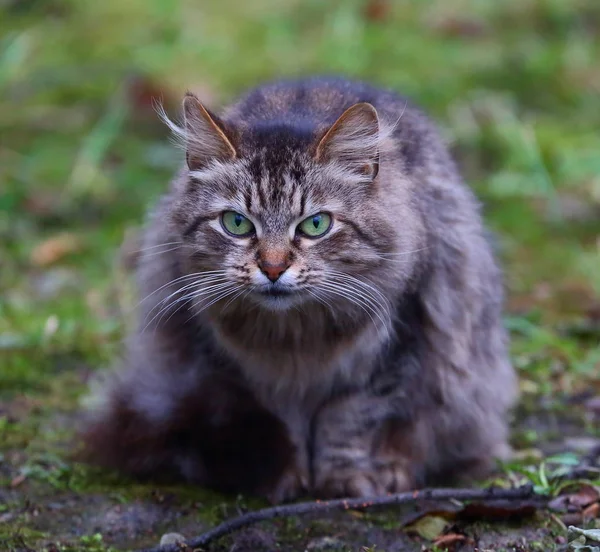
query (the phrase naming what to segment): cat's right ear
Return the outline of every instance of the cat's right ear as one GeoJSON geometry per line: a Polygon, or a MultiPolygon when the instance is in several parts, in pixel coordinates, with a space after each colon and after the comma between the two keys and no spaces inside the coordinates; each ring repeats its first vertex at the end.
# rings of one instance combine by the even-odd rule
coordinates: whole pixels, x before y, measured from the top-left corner
{"type": "Polygon", "coordinates": [[[228,161],[237,158],[237,152],[222,122],[214,115],[209,112],[193,94],[187,93],[183,103],[183,107],[186,149],[186,160],[190,170],[198,170],[203,168],[212,160],[228,161]]]}
{"type": "Polygon", "coordinates": [[[364,176],[373,179],[377,176],[379,164],[379,153],[380,131],[378,115],[374,106],[365,102],[361,102],[349,107],[326,132],[317,145],[315,158],[319,161],[335,159],[364,176]]]}

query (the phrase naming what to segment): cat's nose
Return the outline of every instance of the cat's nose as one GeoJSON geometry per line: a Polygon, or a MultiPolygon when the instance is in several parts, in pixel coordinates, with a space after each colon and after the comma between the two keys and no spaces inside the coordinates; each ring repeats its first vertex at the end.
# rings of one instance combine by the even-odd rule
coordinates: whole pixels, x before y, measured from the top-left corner
{"type": "Polygon", "coordinates": [[[290,265],[289,261],[286,257],[280,256],[274,257],[266,256],[258,259],[258,265],[260,269],[267,277],[273,283],[277,281],[290,265]]]}

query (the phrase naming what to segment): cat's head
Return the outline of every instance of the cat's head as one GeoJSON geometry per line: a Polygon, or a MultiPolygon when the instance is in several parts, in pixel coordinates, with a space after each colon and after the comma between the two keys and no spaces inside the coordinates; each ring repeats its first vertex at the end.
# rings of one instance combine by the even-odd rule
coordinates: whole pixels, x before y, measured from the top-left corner
{"type": "Polygon", "coordinates": [[[358,103],[344,110],[332,125],[268,120],[249,125],[230,120],[222,120],[210,112],[191,94],[184,99],[184,125],[171,127],[185,142],[187,167],[177,186],[171,223],[187,246],[182,249],[187,271],[198,275],[197,285],[189,288],[192,297],[202,305],[222,301],[249,300],[263,308],[281,310],[306,304],[339,305],[371,314],[384,308],[386,286],[395,285],[402,274],[397,254],[402,234],[404,200],[399,202],[379,185],[387,162],[381,151],[385,136],[376,108],[367,103],[358,103]]]}

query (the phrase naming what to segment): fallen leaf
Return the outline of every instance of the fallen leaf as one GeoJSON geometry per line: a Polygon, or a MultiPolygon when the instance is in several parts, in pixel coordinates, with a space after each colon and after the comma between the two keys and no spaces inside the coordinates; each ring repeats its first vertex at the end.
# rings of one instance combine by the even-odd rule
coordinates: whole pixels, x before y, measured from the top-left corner
{"type": "MultiPolygon", "coordinates": [[[[548,505],[551,510],[562,512],[577,512],[590,505],[600,500],[600,491],[594,486],[586,484],[583,484],[578,486],[577,492],[566,493],[552,500],[548,505]]],[[[569,487],[570,489],[574,487],[569,487]]]]}
{"type": "Polygon", "coordinates": [[[418,520],[406,528],[408,532],[415,533],[424,538],[432,541],[436,539],[441,535],[448,525],[448,521],[444,517],[427,516],[418,520]]]}
{"type": "Polygon", "coordinates": [[[10,485],[13,488],[15,488],[22,484],[26,479],[26,475],[24,474],[20,474],[12,479],[10,485]]]}
{"type": "Polygon", "coordinates": [[[390,15],[391,11],[391,3],[387,0],[370,0],[367,4],[364,11],[364,16],[367,20],[374,21],[383,21],[390,15]]]}
{"type": "Polygon", "coordinates": [[[450,533],[437,538],[434,542],[435,545],[439,547],[451,545],[460,542],[466,541],[467,537],[464,535],[454,533],[450,533]]]}
{"type": "Polygon", "coordinates": [[[583,536],[587,540],[591,541],[593,543],[600,543],[600,529],[594,529],[584,530],[573,526],[569,526],[568,533],[569,537],[576,536],[583,536]]]}
{"type": "Polygon", "coordinates": [[[582,513],[582,519],[588,521],[600,517],[600,503],[596,502],[585,508],[582,513]]]}
{"type": "Polygon", "coordinates": [[[31,261],[35,266],[44,267],[56,263],[65,257],[80,250],[81,248],[81,242],[75,234],[63,233],[50,238],[37,245],[33,250],[31,254],[31,261]]]}

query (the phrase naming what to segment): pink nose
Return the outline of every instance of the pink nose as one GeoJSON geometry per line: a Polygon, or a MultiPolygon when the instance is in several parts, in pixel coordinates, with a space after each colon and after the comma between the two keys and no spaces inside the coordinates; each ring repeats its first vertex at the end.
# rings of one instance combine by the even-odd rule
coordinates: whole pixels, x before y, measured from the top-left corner
{"type": "Polygon", "coordinates": [[[259,258],[258,265],[261,270],[267,277],[271,282],[276,282],[287,269],[291,265],[286,260],[282,260],[279,262],[273,263],[259,258]]]}

